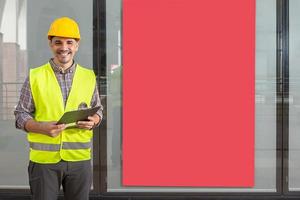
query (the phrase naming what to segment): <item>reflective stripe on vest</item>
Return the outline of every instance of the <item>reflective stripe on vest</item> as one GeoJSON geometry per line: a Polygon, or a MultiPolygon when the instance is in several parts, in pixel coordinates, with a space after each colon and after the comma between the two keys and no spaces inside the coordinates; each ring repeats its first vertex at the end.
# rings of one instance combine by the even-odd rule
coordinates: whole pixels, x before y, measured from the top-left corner
{"type": "MultiPolygon", "coordinates": [[[[61,145],[59,144],[54,144],[38,143],[30,142],[30,148],[35,149],[33,150],[48,151],[59,151],[61,145]]],[[[62,149],[87,149],[91,148],[92,144],[91,142],[82,143],[80,142],[63,142],[62,147],[62,149]]]]}
{"type": "Polygon", "coordinates": [[[60,149],[60,144],[52,144],[38,143],[30,142],[30,148],[35,149],[33,150],[48,151],[59,151],[60,149]]]}
{"type": "Polygon", "coordinates": [[[91,148],[92,144],[91,142],[84,143],[74,142],[63,142],[62,149],[87,149],[91,148]]]}
{"type": "MultiPolygon", "coordinates": [[[[84,68],[79,65],[76,66],[73,79],[72,84],[66,104],[64,105],[62,93],[59,85],[50,63],[48,63],[40,67],[30,70],[30,76],[29,78],[31,90],[35,106],[34,120],[39,121],[58,121],[65,112],[73,110],[77,110],[79,105],[83,103],[90,105],[96,85],[96,77],[92,70],[84,68]]],[[[30,144],[30,160],[39,163],[57,163],[62,159],[68,161],[90,160],[91,156],[92,137],[93,133],[89,130],[73,128],[63,130],[57,137],[52,137],[42,134],[30,132],[27,134],[27,138],[30,144]]]]}

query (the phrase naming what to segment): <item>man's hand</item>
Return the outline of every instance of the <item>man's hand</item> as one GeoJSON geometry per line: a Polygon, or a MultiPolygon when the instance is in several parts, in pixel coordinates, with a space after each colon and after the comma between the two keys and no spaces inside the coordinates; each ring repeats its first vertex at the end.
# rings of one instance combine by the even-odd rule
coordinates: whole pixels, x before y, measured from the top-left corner
{"type": "Polygon", "coordinates": [[[56,123],[58,122],[38,122],[32,119],[31,119],[26,122],[25,127],[26,131],[31,132],[38,133],[50,136],[51,137],[56,137],[66,128],[65,124],[61,124],[57,125],[56,123]]]}
{"type": "Polygon", "coordinates": [[[96,124],[97,125],[100,121],[100,118],[98,114],[94,114],[93,116],[89,116],[88,119],[88,121],[79,121],[76,123],[78,128],[90,130],[94,128],[96,124]]]}
{"type": "Polygon", "coordinates": [[[44,131],[42,132],[50,136],[51,137],[55,137],[59,135],[66,127],[65,124],[61,124],[57,125],[56,122],[40,122],[41,129],[44,131]]]}

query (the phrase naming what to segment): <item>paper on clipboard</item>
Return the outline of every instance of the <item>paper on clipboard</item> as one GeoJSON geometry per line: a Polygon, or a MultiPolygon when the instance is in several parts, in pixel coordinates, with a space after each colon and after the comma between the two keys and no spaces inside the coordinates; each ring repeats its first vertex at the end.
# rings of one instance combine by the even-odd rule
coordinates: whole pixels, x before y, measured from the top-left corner
{"type": "Polygon", "coordinates": [[[100,106],[95,107],[91,108],[77,110],[73,111],[69,111],[65,113],[64,114],[57,123],[58,124],[67,124],[74,123],[78,121],[82,121],[87,120],[88,116],[94,115],[100,108],[100,106]]]}

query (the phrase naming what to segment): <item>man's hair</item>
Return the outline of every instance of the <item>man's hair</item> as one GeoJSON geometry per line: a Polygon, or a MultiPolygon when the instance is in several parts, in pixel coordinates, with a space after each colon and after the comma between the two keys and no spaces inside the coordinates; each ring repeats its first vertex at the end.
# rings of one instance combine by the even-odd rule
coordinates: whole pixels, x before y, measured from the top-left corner
{"type": "MultiPolygon", "coordinates": [[[[48,39],[49,41],[50,39],[51,43],[54,36],[49,36],[48,39]]],[[[79,40],[80,39],[74,38],[72,38],[78,42],[79,40]]]]}

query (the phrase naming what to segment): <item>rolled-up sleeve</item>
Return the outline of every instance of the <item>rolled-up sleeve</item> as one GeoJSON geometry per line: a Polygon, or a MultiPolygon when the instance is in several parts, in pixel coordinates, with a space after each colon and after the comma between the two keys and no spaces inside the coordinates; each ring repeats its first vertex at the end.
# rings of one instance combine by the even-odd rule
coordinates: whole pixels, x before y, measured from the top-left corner
{"type": "Polygon", "coordinates": [[[33,119],[34,115],[35,107],[33,99],[29,82],[29,77],[27,77],[23,85],[21,90],[20,97],[19,101],[14,112],[15,118],[15,124],[16,128],[26,131],[25,126],[26,122],[31,119],[33,119]]]}
{"type": "Polygon", "coordinates": [[[94,107],[100,106],[100,108],[97,112],[96,114],[98,114],[100,118],[100,122],[96,125],[96,127],[99,126],[100,123],[103,118],[103,107],[101,103],[100,97],[97,85],[96,85],[93,95],[91,103],[91,105],[89,106],[94,107]]]}

